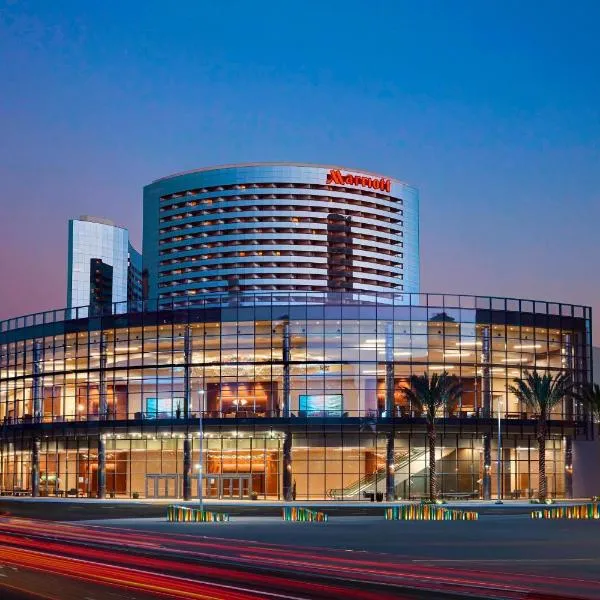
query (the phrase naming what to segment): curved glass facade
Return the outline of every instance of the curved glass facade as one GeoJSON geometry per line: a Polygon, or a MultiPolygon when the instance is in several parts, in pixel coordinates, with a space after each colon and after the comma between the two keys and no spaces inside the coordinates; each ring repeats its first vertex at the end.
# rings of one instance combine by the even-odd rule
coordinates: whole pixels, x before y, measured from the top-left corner
{"type": "MultiPolygon", "coordinates": [[[[533,369],[551,373],[568,372],[578,385],[591,378],[590,308],[513,299],[466,296],[371,294],[369,299],[349,293],[278,293],[268,296],[205,296],[184,307],[166,309],[158,302],[147,303],[143,311],[92,318],[72,310],[46,312],[0,323],[0,420],[4,423],[0,440],[1,488],[4,493],[162,497],[187,495],[198,472],[201,425],[205,493],[210,497],[248,497],[253,490],[263,498],[360,500],[385,491],[389,497],[414,498],[427,492],[427,450],[425,422],[401,393],[411,375],[446,371],[460,378],[463,389],[461,401],[452,412],[438,415],[440,492],[448,497],[485,497],[485,482],[500,464],[504,497],[532,496],[538,486],[535,417],[507,390],[513,378],[533,369]],[[503,428],[502,462],[488,464],[495,445],[498,414],[503,428]]],[[[568,494],[569,441],[588,434],[589,418],[576,402],[566,401],[552,413],[547,450],[549,491],[554,495],[568,494]]],[[[497,494],[495,476],[490,478],[488,493],[497,494]]]]}
{"type": "Polygon", "coordinates": [[[185,302],[186,297],[205,292],[253,293],[283,290],[311,292],[352,290],[419,292],[418,195],[416,189],[397,180],[361,171],[329,166],[275,163],[236,165],[204,169],[160,179],[144,188],[144,266],[148,274],[149,297],[176,304],[185,302]]]}
{"type": "Polygon", "coordinates": [[[110,270],[110,283],[108,293],[107,303],[125,307],[128,296],[128,271],[129,237],[127,230],[115,225],[111,222],[93,217],[82,217],[78,219],[70,219],[69,226],[67,286],[67,307],[89,307],[93,294],[90,277],[92,268],[91,261],[97,260],[105,264],[110,270]]]}

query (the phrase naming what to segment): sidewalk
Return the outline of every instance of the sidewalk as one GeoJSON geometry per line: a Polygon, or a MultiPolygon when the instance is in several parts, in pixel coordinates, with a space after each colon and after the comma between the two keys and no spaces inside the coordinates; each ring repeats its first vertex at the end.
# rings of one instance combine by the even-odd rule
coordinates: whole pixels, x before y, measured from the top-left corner
{"type": "MultiPolygon", "coordinates": [[[[273,508],[287,506],[306,506],[327,508],[328,507],[355,509],[419,504],[419,501],[374,502],[351,501],[302,500],[290,502],[271,500],[223,499],[204,499],[203,504],[207,506],[248,506],[273,508]]],[[[118,498],[112,499],[39,497],[23,496],[19,497],[9,496],[1,496],[0,502],[31,503],[106,504],[158,505],[179,504],[193,505],[199,502],[197,497],[187,502],[180,498],[143,499],[118,498]]],[[[496,504],[496,500],[488,500],[449,501],[441,506],[451,508],[494,508],[500,511],[504,508],[529,507],[535,507],[541,505],[531,503],[527,500],[513,500],[507,499],[501,504],[496,504]]],[[[590,503],[590,498],[580,498],[582,499],[558,500],[551,506],[563,506],[590,503]]]]}

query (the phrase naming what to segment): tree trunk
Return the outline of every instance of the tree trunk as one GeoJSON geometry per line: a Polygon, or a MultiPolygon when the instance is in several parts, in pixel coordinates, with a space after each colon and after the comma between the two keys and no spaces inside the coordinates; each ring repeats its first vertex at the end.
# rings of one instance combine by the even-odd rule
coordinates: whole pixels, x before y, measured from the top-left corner
{"type": "Polygon", "coordinates": [[[432,502],[436,502],[438,495],[438,490],[436,468],[436,431],[434,426],[428,425],[427,432],[429,447],[429,495],[432,502]]]}
{"type": "Polygon", "coordinates": [[[546,479],[545,445],[546,439],[546,423],[540,420],[538,435],[538,461],[539,493],[538,497],[540,502],[545,502],[547,494],[546,479]]]}

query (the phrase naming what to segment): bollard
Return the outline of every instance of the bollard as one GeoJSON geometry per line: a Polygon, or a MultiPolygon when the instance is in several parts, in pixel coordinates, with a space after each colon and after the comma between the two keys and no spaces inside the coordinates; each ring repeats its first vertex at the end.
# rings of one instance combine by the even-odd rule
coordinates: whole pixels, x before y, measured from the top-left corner
{"type": "Polygon", "coordinates": [[[229,522],[229,513],[220,513],[209,511],[202,511],[198,509],[186,506],[176,505],[167,505],[167,520],[170,522],[229,522]]]}
{"type": "Polygon", "coordinates": [[[530,514],[532,519],[565,519],[588,520],[596,520],[600,519],[600,504],[596,503],[589,503],[585,504],[550,508],[539,511],[534,511],[530,514]]]}
{"type": "Polygon", "coordinates": [[[303,522],[327,522],[328,518],[327,514],[317,511],[313,511],[303,507],[297,507],[293,506],[291,507],[283,507],[282,512],[282,517],[284,521],[303,522]]]}
{"type": "Polygon", "coordinates": [[[478,520],[478,513],[473,511],[453,510],[432,505],[402,505],[386,508],[384,515],[387,520],[448,520],[452,521],[461,520],[478,520]]]}

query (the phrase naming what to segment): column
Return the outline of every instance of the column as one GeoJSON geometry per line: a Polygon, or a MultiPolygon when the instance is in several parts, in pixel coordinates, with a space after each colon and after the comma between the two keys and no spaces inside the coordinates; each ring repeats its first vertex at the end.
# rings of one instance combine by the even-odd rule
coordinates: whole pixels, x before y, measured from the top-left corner
{"type": "MultiPolygon", "coordinates": [[[[484,327],[482,331],[482,349],[481,353],[482,373],[482,389],[481,416],[486,419],[491,419],[491,394],[490,345],[490,331],[489,327],[484,327]]],[[[483,500],[491,500],[491,433],[486,433],[483,440],[484,448],[484,467],[482,481],[483,500]]]]}
{"type": "MultiPolygon", "coordinates": [[[[190,415],[191,403],[191,366],[192,354],[191,333],[191,329],[189,325],[186,325],[184,335],[184,391],[183,414],[184,419],[188,419],[190,415]]],[[[181,412],[177,411],[177,417],[179,418],[181,412]]]]}
{"type": "Polygon", "coordinates": [[[512,472],[511,449],[502,447],[502,498],[510,498],[514,491],[513,487],[511,483],[512,472]]]}
{"type": "Polygon", "coordinates": [[[565,473],[564,471],[565,478],[564,482],[565,492],[566,499],[573,499],[573,449],[572,438],[569,436],[565,438],[565,473]]]}
{"type": "Polygon", "coordinates": [[[283,328],[283,351],[282,355],[283,365],[283,397],[282,416],[286,418],[290,418],[290,338],[290,328],[289,321],[285,321],[283,328]]]}
{"type": "Polygon", "coordinates": [[[395,501],[395,442],[394,433],[393,431],[387,434],[386,445],[386,501],[395,501]]]}
{"type": "MultiPolygon", "coordinates": [[[[566,498],[571,499],[573,496],[573,454],[572,437],[568,436],[565,439],[565,449],[564,486],[566,498]]],[[[572,335],[567,333],[563,336],[562,359],[562,366],[564,370],[569,376],[571,382],[574,382],[574,374],[573,370],[574,364],[572,335]]],[[[573,420],[574,416],[574,399],[568,398],[564,400],[565,404],[564,409],[564,418],[567,420],[573,420]]]]}
{"type": "Polygon", "coordinates": [[[283,444],[283,472],[282,476],[283,492],[283,499],[288,502],[293,500],[293,483],[292,460],[292,435],[289,431],[285,433],[283,444]]]}
{"type": "Polygon", "coordinates": [[[40,466],[39,462],[40,446],[40,440],[36,438],[32,439],[31,458],[31,483],[32,497],[38,497],[40,494],[40,466]]]}
{"type": "Polygon", "coordinates": [[[183,446],[183,499],[187,501],[192,499],[192,463],[191,440],[186,436],[183,446]]]}
{"type": "Polygon", "coordinates": [[[42,421],[42,381],[41,381],[43,369],[43,357],[42,359],[43,349],[42,344],[39,340],[35,340],[33,348],[33,378],[32,385],[33,407],[33,421],[38,423],[42,421]]]}
{"type": "MultiPolygon", "coordinates": [[[[562,353],[562,367],[567,375],[569,375],[570,382],[573,382],[573,347],[571,334],[564,334],[563,338],[562,353]]],[[[573,406],[574,401],[571,397],[564,400],[565,405],[564,408],[564,416],[565,420],[573,420],[574,415],[573,406]]]]}
{"type": "Polygon", "coordinates": [[[99,384],[99,411],[100,419],[106,419],[109,417],[108,412],[107,383],[106,379],[107,371],[106,373],[107,365],[107,337],[105,332],[102,332],[100,338],[100,361],[99,384]]]}
{"type": "Polygon", "coordinates": [[[483,468],[482,489],[483,500],[491,500],[491,466],[492,462],[491,451],[491,435],[485,434],[483,440],[484,464],[483,468]]]}
{"type": "Polygon", "coordinates": [[[394,416],[394,363],[393,344],[394,340],[393,335],[393,323],[386,323],[385,336],[385,405],[386,417],[390,418],[394,416]]]}
{"type": "Polygon", "coordinates": [[[106,442],[104,436],[100,435],[98,442],[98,457],[97,480],[97,484],[98,488],[97,492],[98,498],[102,499],[106,498],[106,442]]]}
{"type": "Polygon", "coordinates": [[[482,349],[481,353],[482,375],[482,417],[488,419],[492,417],[492,404],[491,381],[491,375],[490,362],[491,358],[490,337],[490,331],[489,327],[484,327],[482,331],[482,349]]]}

